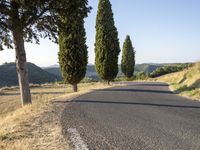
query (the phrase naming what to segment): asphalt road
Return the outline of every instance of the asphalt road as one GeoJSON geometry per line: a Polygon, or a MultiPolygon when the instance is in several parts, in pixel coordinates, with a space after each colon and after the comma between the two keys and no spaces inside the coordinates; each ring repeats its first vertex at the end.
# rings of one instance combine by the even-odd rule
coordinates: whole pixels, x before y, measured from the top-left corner
{"type": "MultiPolygon", "coordinates": [[[[78,150],[79,149],[85,149],[76,145],[75,141],[82,140],[82,145],[84,142],[86,148],[93,150],[93,149],[104,150],[114,149],[125,150],[200,150],[200,102],[189,100],[176,95],[169,91],[167,84],[161,83],[127,83],[127,86],[101,90],[86,94],[77,98],[71,102],[62,103],[67,106],[66,107],[61,118],[63,133],[65,137],[71,140],[71,146],[78,150]],[[73,129],[78,132],[74,134],[79,134],[80,139],[73,137],[72,132],[69,132],[69,129],[73,129]]],[[[77,142],[80,146],[81,142],[77,142]]]]}

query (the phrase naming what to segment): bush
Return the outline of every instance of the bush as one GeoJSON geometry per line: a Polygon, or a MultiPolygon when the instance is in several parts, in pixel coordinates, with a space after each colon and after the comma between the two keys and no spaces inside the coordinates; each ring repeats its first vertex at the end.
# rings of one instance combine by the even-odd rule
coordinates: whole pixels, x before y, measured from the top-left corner
{"type": "Polygon", "coordinates": [[[144,80],[148,79],[148,76],[144,73],[146,72],[141,71],[143,72],[139,72],[135,75],[135,79],[138,80],[144,80]]]}

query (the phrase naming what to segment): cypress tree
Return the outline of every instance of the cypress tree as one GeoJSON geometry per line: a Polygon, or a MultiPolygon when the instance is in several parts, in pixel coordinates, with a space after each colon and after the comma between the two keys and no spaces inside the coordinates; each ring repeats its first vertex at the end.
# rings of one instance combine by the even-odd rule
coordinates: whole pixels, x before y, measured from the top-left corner
{"type": "Polygon", "coordinates": [[[125,76],[129,78],[133,76],[134,72],[135,64],[135,52],[133,47],[132,44],[131,40],[129,35],[127,35],[125,41],[123,45],[122,56],[122,60],[121,64],[122,72],[123,72],[125,76]]]}
{"type": "Polygon", "coordinates": [[[96,57],[95,58],[95,66],[96,70],[100,77],[102,79],[108,82],[108,83],[113,80],[117,76],[118,72],[118,56],[120,52],[120,48],[119,43],[118,34],[117,30],[115,26],[111,4],[109,0],[99,0],[98,10],[97,14],[96,23],[96,34],[95,53],[96,57]]]}
{"type": "Polygon", "coordinates": [[[84,19],[87,15],[87,13],[91,10],[87,6],[88,1],[86,0],[76,0],[78,1],[66,0],[70,2],[66,2],[69,6],[68,5],[68,10],[66,14],[65,13],[60,16],[63,23],[65,27],[65,29],[60,30],[59,37],[59,52],[58,54],[59,58],[59,62],[61,69],[62,75],[64,79],[65,82],[71,84],[73,88],[74,92],[77,92],[77,85],[85,76],[87,67],[88,59],[88,55],[86,43],[86,34],[84,26],[84,19]]]}

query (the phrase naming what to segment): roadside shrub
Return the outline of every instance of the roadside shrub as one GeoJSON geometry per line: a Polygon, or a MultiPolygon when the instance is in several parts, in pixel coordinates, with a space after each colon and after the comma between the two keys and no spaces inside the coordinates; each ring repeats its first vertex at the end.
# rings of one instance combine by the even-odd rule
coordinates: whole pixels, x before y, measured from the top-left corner
{"type": "Polygon", "coordinates": [[[136,74],[135,77],[136,80],[144,80],[148,79],[148,76],[144,73],[146,72],[140,72],[136,74]]]}

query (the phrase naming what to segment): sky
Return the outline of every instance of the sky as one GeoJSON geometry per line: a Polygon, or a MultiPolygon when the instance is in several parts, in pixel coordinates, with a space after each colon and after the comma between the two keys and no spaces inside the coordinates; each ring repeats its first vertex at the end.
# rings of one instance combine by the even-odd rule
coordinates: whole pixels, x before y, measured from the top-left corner
{"type": "MultiPolygon", "coordinates": [[[[136,64],[145,63],[166,63],[189,62],[200,61],[200,1],[198,0],[111,0],[115,23],[118,30],[120,43],[121,48],[122,48],[124,40],[127,34],[131,35],[132,42],[136,52],[136,64]]],[[[58,46],[50,41],[42,39],[39,45],[26,43],[25,45],[27,56],[27,61],[34,63],[39,66],[44,67],[56,64],[58,63],[58,46]]],[[[98,3],[98,0],[89,0],[89,5],[93,8],[90,14],[85,20],[85,25],[87,36],[87,43],[89,55],[89,63],[94,65],[95,56],[94,52],[95,34],[95,26],[98,3]]],[[[15,55],[14,50],[5,50],[0,52],[0,64],[7,62],[15,62],[15,55]]],[[[121,53],[119,59],[119,64],[121,60],[121,53]]]]}

